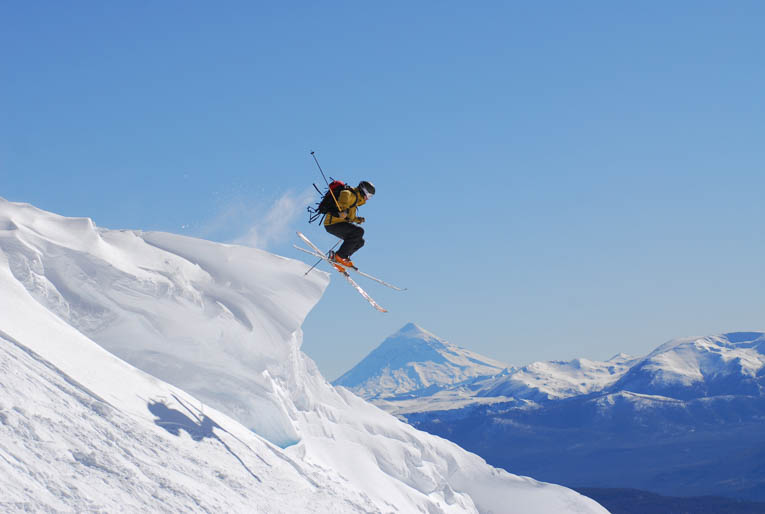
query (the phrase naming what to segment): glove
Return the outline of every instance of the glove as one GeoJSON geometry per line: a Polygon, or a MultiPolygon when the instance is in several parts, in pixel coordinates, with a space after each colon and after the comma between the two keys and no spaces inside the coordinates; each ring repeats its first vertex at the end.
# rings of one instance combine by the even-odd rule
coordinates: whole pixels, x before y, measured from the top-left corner
{"type": "Polygon", "coordinates": [[[360,224],[364,223],[365,222],[365,218],[363,217],[357,217],[354,221],[355,223],[360,224]]]}

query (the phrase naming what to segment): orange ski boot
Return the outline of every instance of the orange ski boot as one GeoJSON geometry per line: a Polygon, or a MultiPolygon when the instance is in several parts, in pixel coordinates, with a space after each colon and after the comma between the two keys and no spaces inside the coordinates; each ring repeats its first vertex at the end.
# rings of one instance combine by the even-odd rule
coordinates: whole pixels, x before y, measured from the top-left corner
{"type": "Polygon", "coordinates": [[[348,267],[355,268],[355,267],[352,261],[346,258],[344,258],[336,254],[335,253],[334,260],[334,261],[346,267],[348,267]]]}
{"type": "Polygon", "coordinates": [[[330,251],[328,257],[332,264],[336,269],[342,273],[346,272],[345,268],[340,264],[346,264],[342,261],[351,262],[338,256],[334,251],[330,251]]]}

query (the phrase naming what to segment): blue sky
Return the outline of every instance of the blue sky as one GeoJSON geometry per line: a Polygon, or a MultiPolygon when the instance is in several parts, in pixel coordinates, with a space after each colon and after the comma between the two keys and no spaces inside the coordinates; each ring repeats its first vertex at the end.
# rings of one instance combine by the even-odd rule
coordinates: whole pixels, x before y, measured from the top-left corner
{"type": "Polygon", "coordinates": [[[372,180],[379,192],[360,214],[366,217],[367,245],[353,257],[365,270],[410,289],[400,294],[366,282],[367,290],[391,312],[380,316],[337,276],[305,324],[305,349],[330,380],[347,370],[390,334],[410,320],[459,345],[518,366],[536,360],[609,357],[618,352],[641,354],[673,337],[765,329],[764,257],[765,123],[765,4],[758,2],[429,2],[79,2],[5,2],[0,9],[0,196],[69,216],[89,216],[102,227],[159,230],[259,246],[290,257],[303,258],[291,245],[299,228],[323,248],[335,242],[321,228],[307,225],[304,206],[320,177],[309,152],[315,150],[327,174],[352,182],[372,180]]]}

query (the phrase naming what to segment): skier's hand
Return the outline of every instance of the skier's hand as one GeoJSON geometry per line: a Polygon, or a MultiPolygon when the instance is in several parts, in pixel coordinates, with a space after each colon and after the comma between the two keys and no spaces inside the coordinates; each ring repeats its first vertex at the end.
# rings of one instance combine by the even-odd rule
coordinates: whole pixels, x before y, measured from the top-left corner
{"type": "Polygon", "coordinates": [[[358,217],[354,220],[356,224],[361,224],[365,222],[365,218],[363,217],[358,217]]]}
{"type": "Polygon", "coordinates": [[[340,212],[338,216],[339,218],[343,219],[347,218],[348,214],[347,212],[343,211],[344,212],[340,212]]]}

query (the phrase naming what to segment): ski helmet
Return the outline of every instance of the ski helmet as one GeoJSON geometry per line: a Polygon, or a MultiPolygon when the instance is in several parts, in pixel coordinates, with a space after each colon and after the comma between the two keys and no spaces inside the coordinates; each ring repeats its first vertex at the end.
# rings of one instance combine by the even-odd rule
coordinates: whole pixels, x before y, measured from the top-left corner
{"type": "Polygon", "coordinates": [[[361,181],[358,186],[358,188],[364,195],[364,196],[368,198],[375,194],[375,189],[374,185],[370,182],[366,181],[361,181]]]}

